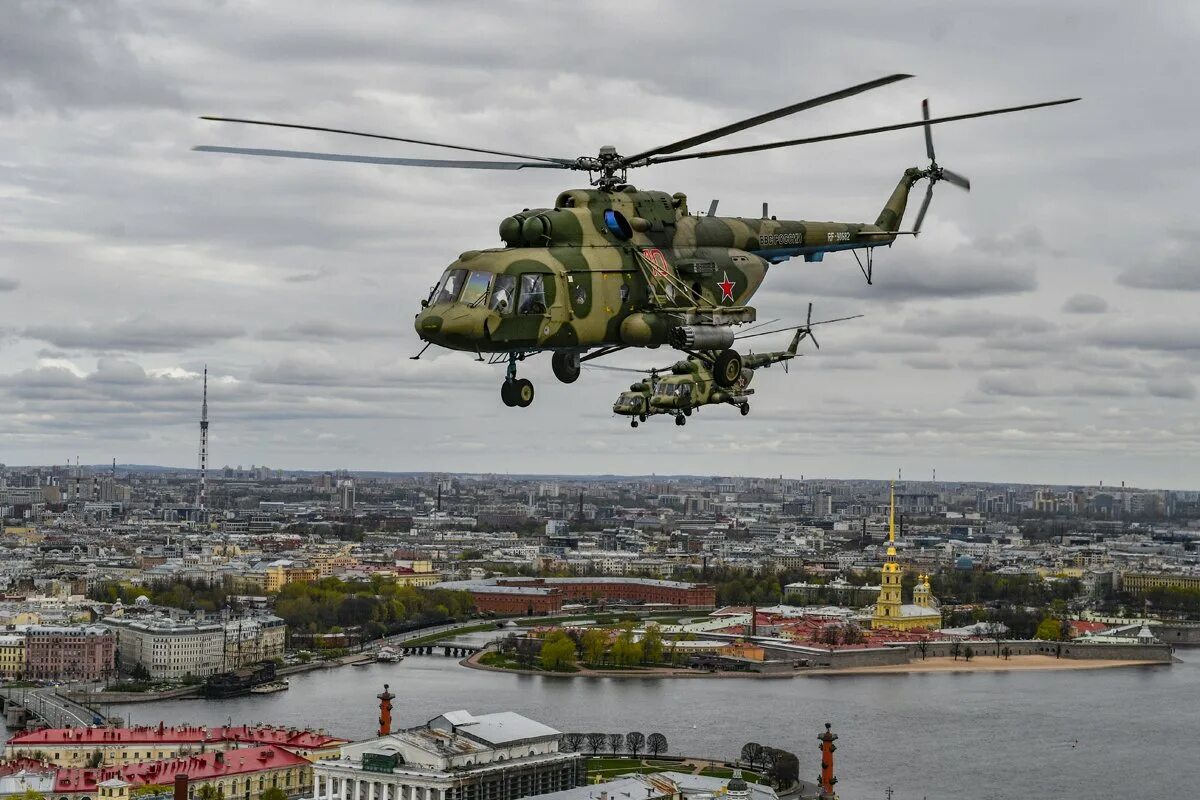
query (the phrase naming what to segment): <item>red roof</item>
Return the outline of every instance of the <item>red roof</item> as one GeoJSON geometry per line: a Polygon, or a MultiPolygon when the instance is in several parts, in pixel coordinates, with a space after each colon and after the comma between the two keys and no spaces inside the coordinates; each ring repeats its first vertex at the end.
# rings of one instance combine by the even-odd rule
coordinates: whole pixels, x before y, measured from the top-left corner
{"type": "Polygon", "coordinates": [[[199,726],[166,726],[161,723],[157,726],[138,726],[130,728],[51,728],[19,733],[9,739],[8,744],[12,746],[107,744],[204,744],[234,742],[269,744],[298,749],[315,749],[344,743],[348,740],[311,731],[270,726],[221,726],[212,728],[199,726]]]}
{"type": "Polygon", "coordinates": [[[200,781],[255,772],[262,770],[304,765],[309,763],[306,759],[280,747],[266,746],[211,752],[182,758],[100,768],[61,768],[56,775],[54,793],[94,792],[99,783],[115,778],[120,778],[135,787],[152,784],[172,784],[177,774],[186,774],[190,781],[200,781]]]}
{"type": "Polygon", "coordinates": [[[5,776],[18,773],[22,771],[33,773],[47,773],[55,771],[58,768],[54,766],[49,766],[43,762],[32,758],[21,757],[0,761],[0,776],[5,776]]]}

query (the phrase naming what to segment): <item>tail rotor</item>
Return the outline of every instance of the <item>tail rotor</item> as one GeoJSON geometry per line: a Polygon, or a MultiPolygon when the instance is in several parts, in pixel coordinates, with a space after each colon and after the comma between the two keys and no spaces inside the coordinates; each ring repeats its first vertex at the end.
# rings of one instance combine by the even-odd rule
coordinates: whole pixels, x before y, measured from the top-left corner
{"type": "Polygon", "coordinates": [[[914,235],[918,235],[932,199],[934,186],[938,181],[943,180],[966,191],[970,191],[970,182],[968,178],[943,167],[937,163],[932,137],[930,121],[929,101],[926,99],[922,101],[922,116],[925,123],[923,127],[927,154],[930,162],[929,166],[920,176],[928,179],[927,189],[913,226],[914,235]]]}

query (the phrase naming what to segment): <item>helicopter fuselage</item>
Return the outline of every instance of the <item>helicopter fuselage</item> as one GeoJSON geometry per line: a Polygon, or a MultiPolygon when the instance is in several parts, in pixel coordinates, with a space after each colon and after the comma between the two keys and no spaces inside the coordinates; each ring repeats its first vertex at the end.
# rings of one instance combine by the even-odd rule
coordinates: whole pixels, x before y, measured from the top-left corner
{"type": "Polygon", "coordinates": [[[747,304],[762,283],[770,265],[795,257],[818,262],[826,252],[891,244],[917,170],[908,171],[875,223],[820,222],[690,215],[685,195],[621,187],[613,191],[582,189],[562,192],[551,209],[528,209],[505,219],[499,227],[505,247],[465,252],[447,268],[415,319],[415,331],[428,343],[475,353],[529,353],[543,350],[579,352],[610,346],[655,347],[683,339],[682,329],[727,327],[754,321],[756,311],[747,304]]]}

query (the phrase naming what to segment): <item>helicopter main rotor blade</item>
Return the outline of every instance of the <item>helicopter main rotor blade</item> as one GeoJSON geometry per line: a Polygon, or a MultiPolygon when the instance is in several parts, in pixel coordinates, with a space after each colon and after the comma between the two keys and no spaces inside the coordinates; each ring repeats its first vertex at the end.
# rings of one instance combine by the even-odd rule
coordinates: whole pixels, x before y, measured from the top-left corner
{"type": "Polygon", "coordinates": [[[213,146],[196,146],[191,149],[195,151],[315,160],[362,163],[382,165],[499,170],[518,170],[526,168],[568,169],[569,167],[557,163],[535,162],[497,161],[446,160],[364,156],[297,151],[213,146]]]}
{"type": "MultiPolygon", "coordinates": [[[[927,152],[927,156],[930,162],[936,162],[931,130],[926,123],[924,130],[924,135],[927,152]]],[[[924,122],[928,123],[930,119],[929,102],[927,98],[922,101],[922,114],[924,122]]]]}
{"type": "Polygon", "coordinates": [[[881,87],[914,76],[907,74],[895,74],[787,106],[768,112],[621,159],[622,165],[629,166],[656,155],[673,153],[703,144],[728,135],[828,103],[847,98],[872,89],[881,87]]]}
{"type": "Polygon", "coordinates": [[[769,331],[759,332],[735,336],[735,339],[751,338],[771,334],[811,328],[813,326],[833,323],[855,319],[864,317],[865,315],[859,314],[857,315],[825,320],[782,328],[769,331]]]}
{"type": "Polygon", "coordinates": [[[913,226],[913,236],[919,235],[920,229],[928,209],[930,205],[933,193],[933,182],[931,181],[928,185],[923,201],[920,207],[913,226]]]}
{"type": "Polygon", "coordinates": [[[656,374],[667,370],[663,368],[647,369],[639,369],[597,364],[585,364],[584,366],[589,369],[595,369],[644,375],[649,374],[656,374]]]}
{"type": "Polygon", "coordinates": [[[1072,103],[1077,101],[1081,98],[1068,98],[1058,100],[956,115],[856,130],[834,134],[709,151],[647,158],[644,165],[664,163],[689,159],[699,159],[741,154],[876,134],[921,126],[945,123],[1072,103]]]}
{"type": "Polygon", "coordinates": [[[205,120],[325,132],[438,147],[485,154],[505,156],[522,159],[545,161],[566,165],[574,164],[574,159],[567,159],[515,153],[410,138],[310,125],[277,122],[207,115],[203,115],[199,118],[205,120]]]}

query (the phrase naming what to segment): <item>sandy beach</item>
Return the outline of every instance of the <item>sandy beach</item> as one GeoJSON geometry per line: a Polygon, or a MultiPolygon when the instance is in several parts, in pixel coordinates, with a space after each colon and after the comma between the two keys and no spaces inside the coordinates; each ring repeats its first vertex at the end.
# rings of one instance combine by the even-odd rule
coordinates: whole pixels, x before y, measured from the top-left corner
{"type": "Polygon", "coordinates": [[[809,670],[799,674],[811,675],[900,674],[950,672],[978,672],[1044,670],[1080,670],[1135,666],[1163,665],[1165,662],[1128,660],[1092,659],[1075,659],[1057,658],[1047,655],[1020,655],[1007,660],[993,656],[974,656],[969,663],[962,658],[940,657],[913,661],[908,664],[809,670]]]}

